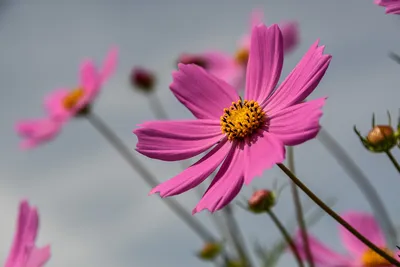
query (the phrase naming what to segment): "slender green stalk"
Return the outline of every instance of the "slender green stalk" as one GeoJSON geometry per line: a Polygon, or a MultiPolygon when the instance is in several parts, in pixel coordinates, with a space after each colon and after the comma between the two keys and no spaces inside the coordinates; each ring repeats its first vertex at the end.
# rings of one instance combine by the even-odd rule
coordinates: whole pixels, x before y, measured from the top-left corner
{"type": "MultiPolygon", "coordinates": [[[[311,253],[308,237],[307,227],[304,220],[304,215],[299,195],[298,189],[294,182],[291,182],[291,190],[295,207],[297,221],[299,226],[301,230],[301,236],[303,241],[305,253],[310,267],[315,267],[314,262],[312,252],[311,253]]],[[[291,173],[295,173],[294,155],[294,151],[293,147],[287,147],[288,157],[288,161],[289,169],[293,172],[291,173]]]]}
{"type": "Polygon", "coordinates": [[[396,168],[399,173],[400,173],[400,166],[399,164],[391,152],[389,151],[390,150],[386,151],[386,153],[389,158],[393,164],[395,168],[396,168]]]}
{"type": "Polygon", "coordinates": [[[268,213],[270,217],[280,231],[285,240],[292,250],[299,267],[304,267],[304,265],[300,256],[297,248],[290,235],[285,228],[278,218],[271,209],[268,213]]]}
{"type": "MultiPolygon", "coordinates": [[[[122,141],[98,116],[91,112],[87,114],[86,113],[85,117],[89,122],[120,154],[132,168],[132,169],[140,174],[143,179],[149,186],[154,187],[159,183],[156,179],[140,162],[132,152],[124,145],[122,141]]],[[[173,211],[201,238],[206,242],[216,242],[216,238],[194,217],[181,206],[178,202],[173,199],[165,199],[162,203],[166,203],[169,208],[173,211]]]]}
{"type": "Polygon", "coordinates": [[[281,163],[277,163],[278,167],[306,194],[320,207],[329,215],[345,228],[363,243],[389,262],[395,266],[400,267],[400,262],[399,262],[374,244],[360,233],[336,213],[310,190],[284,165],[281,163]]]}
{"type": "Polygon", "coordinates": [[[397,240],[397,233],[394,226],[382,201],[374,187],[361,169],[348,154],[344,148],[322,127],[321,128],[317,138],[321,143],[340,165],[362,192],[372,208],[374,215],[380,222],[385,233],[386,239],[391,247],[395,247],[397,240]]]}

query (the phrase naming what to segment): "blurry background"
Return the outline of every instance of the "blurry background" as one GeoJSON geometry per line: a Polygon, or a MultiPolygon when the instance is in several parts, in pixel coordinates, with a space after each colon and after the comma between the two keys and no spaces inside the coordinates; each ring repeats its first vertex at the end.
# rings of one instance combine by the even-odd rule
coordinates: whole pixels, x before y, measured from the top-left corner
{"type": "MultiPolygon", "coordinates": [[[[386,110],[390,110],[396,119],[399,99],[400,66],[386,56],[389,51],[400,52],[400,22],[395,15],[384,15],[384,8],[374,5],[372,1],[332,1],[328,0],[232,1],[201,1],[69,0],[38,0],[34,1],[2,0],[0,4],[0,111],[1,130],[0,239],[0,257],[2,262],[7,255],[14,230],[18,202],[23,196],[39,207],[41,223],[39,244],[51,243],[53,257],[47,266],[91,266],[96,267],[121,266],[188,266],[199,267],[209,265],[198,260],[193,254],[204,245],[160,200],[158,196],[147,197],[149,189],[112,148],[85,120],[73,120],[54,142],[32,151],[22,152],[18,150],[18,138],[14,132],[14,124],[18,119],[42,116],[42,99],[45,94],[58,87],[76,87],[78,66],[83,58],[90,57],[100,63],[111,45],[118,45],[120,49],[120,61],[117,72],[106,85],[95,106],[95,112],[110,124],[131,149],[135,149],[136,137],[131,133],[138,123],[153,119],[145,95],[131,91],[129,84],[129,73],[133,65],[141,65],[157,71],[159,83],[157,93],[165,104],[171,118],[191,118],[189,112],[179,104],[168,89],[176,57],[182,52],[199,52],[209,49],[218,49],[234,53],[238,39],[248,30],[250,12],[255,8],[264,9],[267,25],[285,20],[296,20],[300,22],[301,44],[285,61],[283,77],[292,69],[312,43],[318,38],[334,58],[321,84],[310,98],[329,96],[322,123],[344,146],[366,172],[387,205],[393,221],[400,222],[399,193],[400,180],[398,174],[385,155],[370,154],[362,146],[352,129],[354,123],[365,134],[369,131],[372,112],[377,113],[377,123],[387,124],[386,110]]],[[[350,209],[370,211],[370,207],[358,189],[316,139],[294,149],[298,176],[321,197],[333,196],[339,198],[335,209],[340,212],[350,209]]],[[[281,237],[266,215],[254,216],[237,208],[237,215],[250,244],[257,238],[266,245],[281,237]]],[[[337,236],[337,224],[326,216],[310,231],[339,251],[344,251],[337,236]]],[[[179,164],[154,161],[140,157],[162,181],[180,172],[179,164]]],[[[289,187],[284,192],[275,211],[283,221],[293,220],[294,212],[289,187]]],[[[273,179],[277,179],[281,185],[289,180],[277,169],[272,169],[252,184],[258,187],[271,187],[273,179]]],[[[190,192],[178,197],[191,210],[199,199],[195,193],[190,192]]],[[[292,255],[286,255],[278,266],[293,266],[292,255]]],[[[196,216],[209,226],[213,226],[206,211],[196,216]]],[[[251,195],[251,186],[242,190],[241,195],[247,197],[251,195]]]]}

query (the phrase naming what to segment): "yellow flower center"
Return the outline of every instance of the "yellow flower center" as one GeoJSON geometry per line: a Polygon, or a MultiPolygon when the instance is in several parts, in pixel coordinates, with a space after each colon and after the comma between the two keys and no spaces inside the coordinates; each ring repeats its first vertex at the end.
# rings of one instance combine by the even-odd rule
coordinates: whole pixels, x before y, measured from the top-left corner
{"type": "MultiPolygon", "coordinates": [[[[371,249],[369,249],[363,254],[362,258],[362,262],[363,266],[368,267],[378,267],[391,266],[393,265],[384,258],[371,249]]],[[[386,248],[381,249],[386,252],[388,255],[393,256],[393,252],[390,250],[386,248]]]]}
{"type": "Polygon", "coordinates": [[[265,113],[262,109],[257,102],[253,101],[241,100],[236,101],[238,102],[233,102],[229,109],[224,109],[224,114],[220,117],[221,123],[221,128],[222,132],[226,134],[228,138],[228,140],[241,139],[252,134],[256,130],[258,129],[265,123],[266,119],[265,113]]]}
{"type": "Polygon", "coordinates": [[[69,110],[75,107],[76,105],[83,96],[84,95],[84,91],[83,88],[79,87],[70,92],[63,100],[63,105],[65,108],[65,109],[69,110]]]}
{"type": "Polygon", "coordinates": [[[244,48],[242,48],[236,52],[235,58],[236,62],[240,64],[241,65],[246,65],[248,61],[249,55],[249,50],[244,48]]]}

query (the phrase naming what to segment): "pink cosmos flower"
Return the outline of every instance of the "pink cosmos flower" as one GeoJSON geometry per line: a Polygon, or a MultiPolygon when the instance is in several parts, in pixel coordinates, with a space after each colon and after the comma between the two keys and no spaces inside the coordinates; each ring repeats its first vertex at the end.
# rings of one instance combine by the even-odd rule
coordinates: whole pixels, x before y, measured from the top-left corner
{"type": "Polygon", "coordinates": [[[246,79],[245,100],[240,98],[235,88],[194,64],[189,65],[179,64],[179,71],[173,72],[173,83],[169,86],[175,95],[193,114],[198,120],[162,121],[154,121],[143,123],[133,132],[138,136],[137,151],[151,158],[167,161],[174,161],[187,159],[211,149],[204,157],[178,175],[152,189],[150,194],[159,192],[161,197],[177,195],[195,187],[205,180],[220,164],[221,166],[213,181],[193,211],[193,214],[204,209],[214,212],[224,207],[238,194],[243,184],[249,184],[255,176],[261,175],[264,170],[285,159],[285,145],[297,145],[315,137],[320,129],[319,120],[322,115],[321,109],[325,102],[325,98],[303,102],[316,87],[323,76],[332,57],[323,53],[324,47],[318,47],[318,41],[314,43],[298,65],[278,88],[274,90],[280,77],[283,63],[283,43],[281,31],[277,25],[269,27],[260,25],[253,28],[246,79]]]}
{"type": "Polygon", "coordinates": [[[375,0],[374,3],[378,5],[386,8],[385,13],[388,14],[400,14],[400,0],[375,0]]]}
{"type": "MultiPolygon", "coordinates": [[[[389,267],[393,265],[369,248],[341,225],[339,227],[339,232],[343,245],[350,254],[345,255],[337,253],[326,246],[310,235],[308,236],[310,249],[311,250],[316,267],[389,267]]],[[[362,212],[353,211],[355,212],[346,212],[340,216],[374,244],[387,252],[388,254],[393,256],[393,252],[387,249],[384,236],[378,224],[372,215],[362,212]]],[[[299,232],[294,239],[300,255],[304,259],[306,259],[305,249],[299,232]]]]}
{"type": "Polygon", "coordinates": [[[48,95],[45,100],[45,107],[51,118],[63,121],[65,121],[85,111],[85,110],[95,99],[100,91],[102,85],[115,70],[117,58],[117,49],[113,48],[109,52],[105,60],[101,69],[97,70],[95,64],[90,60],[83,61],[80,68],[80,81],[78,87],[71,91],[67,89],[57,89],[48,95]]]}
{"type": "MultiPolygon", "coordinates": [[[[215,76],[230,84],[239,90],[240,89],[244,88],[247,64],[250,46],[250,34],[253,27],[263,23],[263,12],[257,9],[253,11],[251,15],[249,33],[241,38],[238,44],[238,49],[234,57],[231,56],[223,52],[216,51],[212,51],[199,54],[184,54],[179,58],[178,62],[185,64],[193,63],[202,67],[215,76]]],[[[298,24],[295,22],[284,22],[280,27],[283,38],[283,47],[284,53],[292,52],[299,42],[299,35],[298,24]]]]}
{"type": "Polygon", "coordinates": [[[5,263],[5,267],[39,267],[44,266],[51,256],[50,247],[49,245],[41,248],[36,247],[35,242],[39,225],[39,218],[37,210],[35,207],[31,207],[27,201],[24,200],[20,202],[19,214],[16,231],[11,249],[7,259],[5,263]]]}
{"type": "Polygon", "coordinates": [[[51,118],[41,118],[43,119],[27,120],[21,121],[16,124],[15,131],[24,139],[20,143],[20,148],[24,150],[34,148],[43,143],[50,141],[56,137],[60,132],[62,125],[60,121],[49,119],[51,118]]]}

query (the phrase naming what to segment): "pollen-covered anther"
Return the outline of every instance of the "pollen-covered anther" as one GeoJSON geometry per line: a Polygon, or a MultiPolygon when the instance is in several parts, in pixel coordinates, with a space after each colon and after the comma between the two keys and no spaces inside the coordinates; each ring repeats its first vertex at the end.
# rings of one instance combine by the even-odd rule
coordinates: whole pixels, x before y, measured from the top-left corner
{"type": "MultiPolygon", "coordinates": [[[[386,259],[381,256],[371,249],[369,249],[363,254],[362,259],[363,266],[370,267],[392,266],[386,259]]],[[[393,256],[393,252],[390,250],[386,248],[382,248],[389,256],[393,256]]]]}
{"type": "Polygon", "coordinates": [[[69,94],[64,97],[63,101],[63,105],[65,108],[65,109],[69,110],[75,107],[76,105],[83,96],[84,95],[84,91],[83,88],[78,87],[70,92],[69,94]]]}
{"type": "Polygon", "coordinates": [[[264,112],[257,102],[253,101],[241,100],[236,101],[238,102],[232,102],[232,105],[228,108],[224,109],[224,113],[221,117],[221,129],[223,133],[227,135],[228,140],[242,139],[250,135],[255,131],[262,127],[266,120],[266,116],[264,112]]]}

